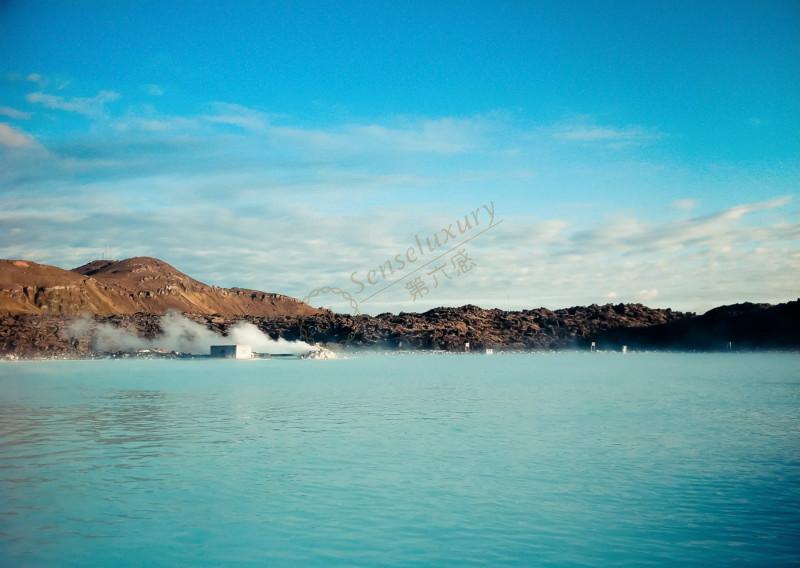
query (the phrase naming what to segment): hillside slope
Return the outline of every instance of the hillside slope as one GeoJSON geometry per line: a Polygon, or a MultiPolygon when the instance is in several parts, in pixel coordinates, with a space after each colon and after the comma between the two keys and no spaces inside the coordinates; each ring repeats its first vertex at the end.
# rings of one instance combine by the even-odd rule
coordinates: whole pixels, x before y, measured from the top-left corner
{"type": "Polygon", "coordinates": [[[95,315],[163,314],[170,310],[197,314],[231,316],[249,315],[256,316],[297,316],[315,314],[318,310],[291,297],[248,289],[214,287],[195,280],[163,261],[148,257],[137,257],[119,261],[97,260],[72,270],[20,260],[0,260],[0,313],[13,314],[36,314],[75,315],[87,313],[95,315]]]}

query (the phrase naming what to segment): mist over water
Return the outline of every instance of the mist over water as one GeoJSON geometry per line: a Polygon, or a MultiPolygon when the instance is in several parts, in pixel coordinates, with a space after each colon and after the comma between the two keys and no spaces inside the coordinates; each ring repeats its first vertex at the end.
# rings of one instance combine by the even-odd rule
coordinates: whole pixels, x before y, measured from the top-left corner
{"type": "Polygon", "coordinates": [[[288,341],[281,338],[274,340],[260,330],[254,324],[244,321],[237,323],[228,330],[228,335],[224,336],[176,312],[169,312],[160,318],[159,323],[162,333],[157,337],[150,339],[142,337],[131,331],[108,323],[98,323],[87,317],[75,319],[65,333],[70,340],[89,336],[93,350],[99,352],[134,351],[144,349],[160,349],[195,354],[208,354],[211,345],[230,344],[240,344],[252,346],[254,352],[274,354],[282,353],[301,354],[312,350],[314,346],[302,341],[288,341]]]}
{"type": "Polygon", "coordinates": [[[332,361],[103,360],[0,363],[0,565],[201,565],[337,566],[726,565],[796,566],[800,560],[800,367],[797,354],[559,354],[477,356],[365,356],[332,361]]]}

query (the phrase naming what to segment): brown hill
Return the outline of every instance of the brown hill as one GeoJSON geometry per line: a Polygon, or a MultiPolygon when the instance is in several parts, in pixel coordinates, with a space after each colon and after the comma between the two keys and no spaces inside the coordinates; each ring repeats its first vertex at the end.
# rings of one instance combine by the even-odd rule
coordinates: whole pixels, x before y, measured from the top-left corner
{"type": "Polygon", "coordinates": [[[136,313],[161,314],[171,310],[197,314],[232,316],[246,315],[261,316],[294,316],[315,314],[318,310],[291,297],[246,289],[213,287],[195,280],[161,260],[147,257],[138,257],[119,261],[96,260],[71,271],[23,260],[0,260],[0,313],[18,313],[70,315],[88,313],[99,315],[124,315],[136,313]]]}

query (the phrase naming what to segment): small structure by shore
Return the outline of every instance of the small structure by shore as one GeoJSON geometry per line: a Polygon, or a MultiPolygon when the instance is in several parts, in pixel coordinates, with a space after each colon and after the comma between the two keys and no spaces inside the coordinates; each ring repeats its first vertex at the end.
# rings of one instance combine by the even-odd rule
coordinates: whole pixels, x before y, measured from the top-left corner
{"type": "Polygon", "coordinates": [[[210,345],[210,357],[213,358],[241,359],[251,359],[254,357],[252,349],[250,345],[233,344],[229,345],[210,345]]]}

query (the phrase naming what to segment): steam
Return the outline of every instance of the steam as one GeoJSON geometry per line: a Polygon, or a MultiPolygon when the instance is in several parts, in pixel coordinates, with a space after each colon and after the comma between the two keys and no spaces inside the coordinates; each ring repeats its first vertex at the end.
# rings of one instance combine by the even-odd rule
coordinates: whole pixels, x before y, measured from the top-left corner
{"type": "Polygon", "coordinates": [[[97,323],[87,316],[74,320],[65,331],[67,339],[79,339],[89,336],[93,350],[99,352],[131,352],[143,349],[160,349],[195,354],[208,354],[211,345],[240,344],[252,346],[253,352],[275,354],[304,354],[314,350],[314,346],[302,341],[273,340],[252,323],[240,322],[229,329],[227,337],[208,329],[203,325],[195,322],[176,312],[170,312],[160,318],[159,323],[162,334],[152,339],[143,338],[129,330],[106,323],[97,323]]]}
{"type": "MultiPolygon", "coordinates": [[[[229,341],[237,344],[250,345],[254,352],[275,354],[282,353],[302,354],[312,351],[315,347],[303,341],[288,341],[282,338],[274,340],[265,334],[253,324],[248,322],[239,322],[229,330],[229,341]]],[[[214,334],[217,338],[222,337],[214,334]]]]}

